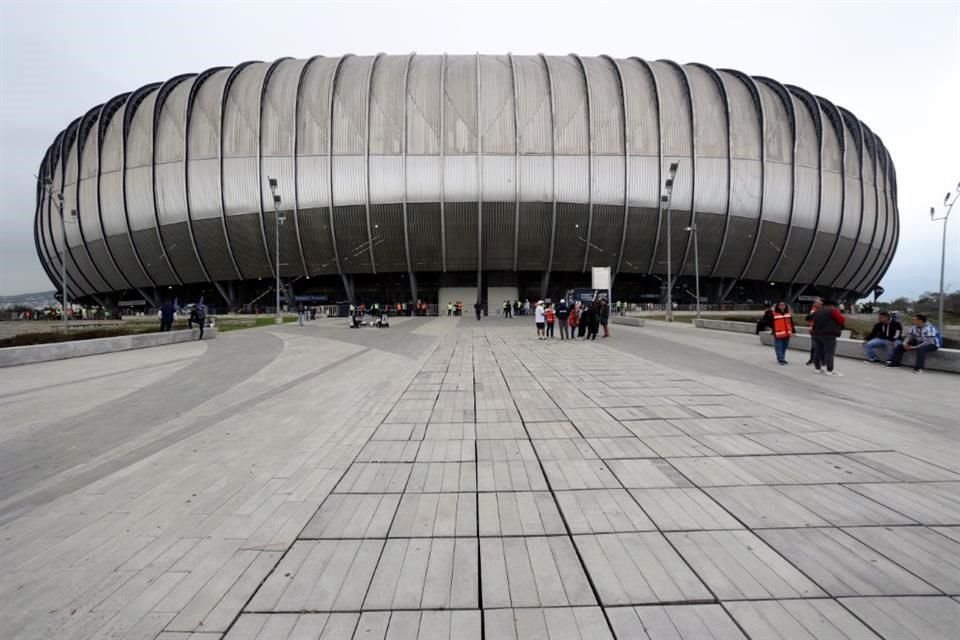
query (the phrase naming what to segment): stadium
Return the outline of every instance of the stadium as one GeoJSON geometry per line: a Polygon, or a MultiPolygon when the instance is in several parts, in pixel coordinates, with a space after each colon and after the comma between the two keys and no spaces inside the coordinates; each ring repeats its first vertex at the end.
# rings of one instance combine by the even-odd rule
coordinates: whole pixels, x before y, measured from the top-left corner
{"type": "Polygon", "coordinates": [[[692,304],[695,276],[699,274],[702,300],[734,303],[828,295],[849,301],[870,293],[894,257],[899,232],[895,167],[880,138],[852,113],[797,86],[704,65],[609,56],[377,55],[248,62],[154,82],[97,105],[69,124],[53,141],[39,167],[34,231],[37,253],[51,281],[59,290],[64,265],[70,298],[111,307],[126,304],[158,305],[163,299],[196,300],[234,309],[271,303],[277,266],[285,300],[331,301],[488,300],[545,296],[590,284],[591,267],[610,267],[616,300],[662,303],[672,273],[674,301],[692,304]],[[677,165],[668,199],[666,187],[671,165],[677,165]]]}

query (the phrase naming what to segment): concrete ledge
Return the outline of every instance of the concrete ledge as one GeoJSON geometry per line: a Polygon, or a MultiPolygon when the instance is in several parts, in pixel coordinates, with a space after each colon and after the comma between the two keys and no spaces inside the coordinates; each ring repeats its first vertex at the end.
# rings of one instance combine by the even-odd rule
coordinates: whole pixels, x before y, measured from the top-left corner
{"type": "MultiPolygon", "coordinates": [[[[0,349],[0,367],[6,367],[73,358],[186,342],[197,339],[199,333],[198,329],[165,332],[147,333],[96,339],[71,341],[38,345],[11,347],[0,349]]],[[[204,339],[216,338],[217,330],[211,327],[205,329],[204,339]]]]}
{"type": "MultiPolygon", "coordinates": [[[[930,370],[955,373],[960,373],[960,350],[942,348],[927,354],[926,363],[926,368],[930,370]]],[[[862,341],[849,339],[839,338],[837,342],[836,356],[862,360],[867,360],[862,341]]],[[[809,353],[812,339],[807,335],[796,335],[791,338],[790,349],[809,353]]],[[[759,337],[763,345],[772,346],[774,341],[772,333],[762,333],[759,337]]],[[[905,367],[914,365],[914,354],[908,351],[904,355],[902,362],[905,367]]],[[[878,355],[882,354],[881,350],[877,350],[878,355]]]]}
{"type": "Polygon", "coordinates": [[[609,324],[614,324],[638,327],[642,327],[646,324],[643,318],[623,316],[611,316],[609,319],[609,324]]]}
{"type": "MultiPolygon", "coordinates": [[[[756,333],[756,323],[703,319],[694,319],[693,323],[696,327],[701,328],[751,334],[756,333]]],[[[809,327],[805,326],[801,326],[795,322],[795,326],[796,330],[799,335],[809,335],[809,327]]],[[[850,338],[852,331],[844,329],[841,333],[841,338],[850,338]]]]}

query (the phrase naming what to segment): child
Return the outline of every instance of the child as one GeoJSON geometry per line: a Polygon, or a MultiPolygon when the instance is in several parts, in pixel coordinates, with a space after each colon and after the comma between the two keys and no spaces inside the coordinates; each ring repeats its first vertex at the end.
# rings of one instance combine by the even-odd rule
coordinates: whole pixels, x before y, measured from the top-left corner
{"type": "Polygon", "coordinates": [[[548,304],[545,311],[546,329],[546,338],[554,338],[554,326],[556,319],[556,313],[552,304],[548,304]]]}

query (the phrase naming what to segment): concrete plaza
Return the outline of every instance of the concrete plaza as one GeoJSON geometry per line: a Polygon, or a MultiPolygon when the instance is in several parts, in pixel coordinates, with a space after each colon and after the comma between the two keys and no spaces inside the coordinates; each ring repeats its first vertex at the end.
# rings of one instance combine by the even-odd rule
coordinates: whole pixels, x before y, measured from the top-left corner
{"type": "Polygon", "coordinates": [[[934,373],[923,376],[840,360],[843,378],[816,377],[800,361],[781,368],[755,337],[648,322],[645,328],[612,327],[613,338],[591,342],[536,341],[532,320],[399,319],[388,330],[352,330],[333,320],[224,333],[215,340],[0,370],[0,631],[4,638],[154,638],[166,640],[359,638],[635,638],[646,639],[955,638],[960,625],[960,377],[934,373]]]}

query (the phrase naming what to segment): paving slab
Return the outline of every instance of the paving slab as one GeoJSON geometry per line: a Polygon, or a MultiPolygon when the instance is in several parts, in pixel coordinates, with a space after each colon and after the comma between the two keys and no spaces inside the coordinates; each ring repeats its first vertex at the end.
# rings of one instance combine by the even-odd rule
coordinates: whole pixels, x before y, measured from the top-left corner
{"type": "Polygon", "coordinates": [[[960,626],[960,602],[946,597],[866,597],[864,598],[841,598],[839,602],[883,637],[890,640],[954,640],[957,635],[957,630],[960,626]]]}
{"type": "Polygon", "coordinates": [[[712,594],[660,533],[652,532],[593,535],[575,535],[574,539],[604,606],[690,601],[701,602],[713,600],[712,594]]]}
{"type": "Polygon", "coordinates": [[[960,595],[960,542],[927,527],[915,526],[903,526],[901,527],[862,527],[844,528],[845,532],[898,564],[905,569],[948,595],[960,595]]]}
{"type": "Polygon", "coordinates": [[[479,536],[528,536],[561,535],[567,533],[553,496],[544,490],[535,492],[502,492],[478,494],[479,536]]]}
{"type": "Polygon", "coordinates": [[[389,538],[439,537],[477,537],[477,493],[405,493],[401,499],[389,531],[389,538]]]}
{"type": "Polygon", "coordinates": [[[561,607],[597,604],[592,591],[569,537],[548,537],[480,538],[480,545],[483,597],[484,608],[549,607],[561,607]]]}
{"type": "Polygon", "coordinates": [[[960,482],[945,482],[943,483],[916,483],[854,484],[848,485],[849,489],[918,523],[928,525],[960,525],[960,482]]]}
{"type": "Polygon", "coordinates": [[[484,609],[484,618],[486,637],[501,640],[518,640],[560,638],[572,640],[614,640],[601,608],[595,607],[520,608],[516,609],[484,609]]]}
{"type": "Polygon", "coordinates": [[[801,600],[750,601],[730,602],[724,605],[727,610],[750,637],[774,640],[877,640],[878,636],[835,600],[806,599],[801,600]]]}
{"type": "Polygon", "coordinates": [[[743,525],[700,488],[667,488],[665,489],[631,489],[630,493],[662,532],[663,531],[742,529],[743,525]]]}
{"type": "Polygon", "coordinates": [[[685,604],[678,605],[623,607],[607,607],[606,611],[618,639],[643,640],[746,640],[746,637],[720,605],[712,604],[685,604]]]}
{"type": "Polygon", "coordinates": [[[654,524],[628,492],[622,489],[598,489],[600,490],[556,491],[556,501],[562,512],[570,533],[576,534],[621,533],[639,531],[651,531],[656,529],[654,524]]]}
{"type": "Polygon", "coordinates": [[[476,538],[429,538],[425,539],[391,539],[387,541],[362,603],[362,608],[378,610],[395,609],[466,609],[479,607],[478,592],[478,551],[476,538]]]}

